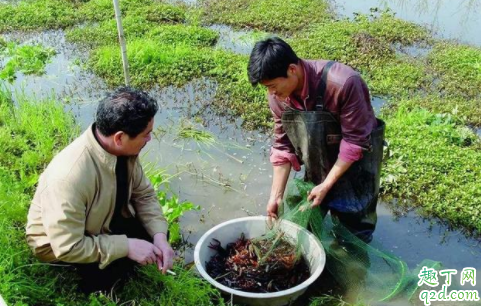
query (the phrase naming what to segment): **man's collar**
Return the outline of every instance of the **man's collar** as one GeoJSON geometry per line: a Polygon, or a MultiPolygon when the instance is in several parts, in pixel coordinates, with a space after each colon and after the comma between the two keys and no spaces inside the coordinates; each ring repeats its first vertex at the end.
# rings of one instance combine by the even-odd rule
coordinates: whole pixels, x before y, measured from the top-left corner
{"type": "Polygon", "coordinates": [[[118,157],[112,154],[111,154],[104,149],[100,144],[96,138],[94,134],[95,132],[95,123],[91,124],[93,125],[90,125],[86,132],[88,141],[90,145],[93,150],[93,152],[102,162],[106,164],[110,167],[115,167],[116,162],[118,157]]]}
{"type": "Polygon", "coordinates": [[[299,63],[299,64],[303,70],[304,76],[303,86],[301,94],[299,97],[294,96],[292,93],[289,97],[285,98],[287,103],[295,106],[299,103],[301,104],[296,107],[298,107],[306,109],[306,107],[305,102],[308,97],[309,99],[309,84],[307,67],[308,65],[301,59],[300,58],[299,63]],[[294,102],[298,100],[296,99],[300,99],[300,101],[296,102],[294,102]]]}
{"type": "Polygon", "coordinates": [[[300,98],[304,101],[309,97],[309,84],[308,79],[309,75],[307,71],[307,66],[304,62],[304,61],[300,59],[299,63],[303,70],[304,75],[304,79],[303,90],[302,90],[300,98]]]}

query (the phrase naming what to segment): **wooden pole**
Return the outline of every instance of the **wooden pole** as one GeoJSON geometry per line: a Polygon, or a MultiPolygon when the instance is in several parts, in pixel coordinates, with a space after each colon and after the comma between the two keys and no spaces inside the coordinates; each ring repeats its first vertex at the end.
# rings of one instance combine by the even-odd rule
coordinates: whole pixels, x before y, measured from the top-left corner
{"type": "Polygon", "coordinates": [[[4,301],[1,295],[0,296],[0,306],[7,306],[6,302],[4,301]]]}
{"type": "Polygon", "coordinates": [[[126,86],[130,86],[129,66],[128,62],[126,45],[125,38],[122,25],[121,15],[120,8],[118,0],[113,0],[114,7],[117,26],[118,31],[118,35],[121,49],[122,58],[125,83],[126,86]]]}

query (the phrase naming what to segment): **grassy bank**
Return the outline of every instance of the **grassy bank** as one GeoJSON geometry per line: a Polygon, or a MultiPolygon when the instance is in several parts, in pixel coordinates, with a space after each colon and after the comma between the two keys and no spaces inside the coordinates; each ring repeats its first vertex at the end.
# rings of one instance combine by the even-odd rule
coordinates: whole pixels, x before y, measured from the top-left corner
{"type": "MultiPolygon", "coordinates": [[[[143,305],[224,305],[219,293],[204,281],[194,275],[191,270],[182,268],[179,264],[175,269],[177,276],[163,276],[153,266],[145,267],[139,270],[140,275],[110,296],[97,295],[85,296],[76,291],[76,277],[71,268],[48,265],[38,262],[32,255],[25,242],[25,228],[27,212],[39,175],[55,154],[69,143],[80,132],[71,115],[65,112],[63,107],[59,102],[50,99],[38,101],[36,99],[23,96],[17,104],[12,103],[9,92],[0,90],[0,145],[3,149],[0,153],[0,223],[0,247],[2,254],[0,261],[0,292],[9,305],[131,305],[139,303],[143,305]]],[[[170,208],[178,211],[176,217],[182,212],[191,208],[169,198],[163,192],[163,200],[170,208]]]]}

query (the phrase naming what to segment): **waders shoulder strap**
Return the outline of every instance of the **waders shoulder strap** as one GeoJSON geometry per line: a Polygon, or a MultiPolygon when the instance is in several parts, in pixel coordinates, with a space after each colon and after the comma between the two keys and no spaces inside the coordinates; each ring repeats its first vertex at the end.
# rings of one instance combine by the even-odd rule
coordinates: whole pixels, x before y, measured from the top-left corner
{"type": "Polygon", "coordinates": [[[322,73],[320,82],[318,86],[318,90],[316,100],[316,110],[324,110],[324,96],[327,86],[327,76],[329,71],[331,67],[335,62],[333,61],[329,61],[324,67],[322,73]]]}

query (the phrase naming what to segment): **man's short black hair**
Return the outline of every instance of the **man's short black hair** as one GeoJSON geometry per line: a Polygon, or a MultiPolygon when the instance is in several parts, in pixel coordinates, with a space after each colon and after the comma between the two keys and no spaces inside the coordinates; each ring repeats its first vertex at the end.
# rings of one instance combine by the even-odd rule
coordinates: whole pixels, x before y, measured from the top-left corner
{"type": "Polygon", "coordinates": [[[145,92],[128,87],[123,87],[118,89],[100,101],[98,107],[96,117],[96,127],[101,134],[105,136],[110,136],[119,131],[123,131],[132,138],[135,137],[145,130],[151,120],[157,112],[159,107],[156,101],[145,92]]]}
{"type": "Polygon", "coordinates": [[[262,81],[274,79],[278,77],[287,77],[287,71],[290,64],[296,64],[300,61],[296,54],[292,49],[289,44],[277,37],[271,37],[256,43],[251,53],[248,65],[248,75],[250,83],[255,86],[262,81]]]}

